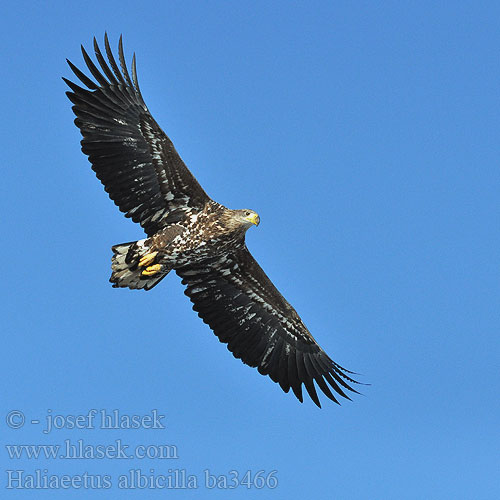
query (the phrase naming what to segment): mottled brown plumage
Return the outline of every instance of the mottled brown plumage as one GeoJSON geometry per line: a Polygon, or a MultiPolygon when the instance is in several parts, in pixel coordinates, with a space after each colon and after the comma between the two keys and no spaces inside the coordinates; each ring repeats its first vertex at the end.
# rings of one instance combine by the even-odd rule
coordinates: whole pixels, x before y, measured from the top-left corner
{"type": "Polygon", "coordinates": [[[147,239],[113,246],[111,281],[114,287],[150,290],[173,269],[180,276],[196,312],[235,356],[279,384],[285,392],[292,390],[298,399],[302,402],[302,384],[316,405],[320,406],[315,384],[333,401],[338,402],[333,392],[349,399],[345,391],[357,392],[349,385],[356,382],[347,374],[352,373],[333,362],[317,343],[293,308],[278,291],[251,255],[245,244],[245,234],[248,228],[259,223],[258,215],[251,210],[231,210],[210,199],[180,158],[171,141],[155,122],[142,98],[137,79],[134,54],[131,77],[125,63],[121,38],[119,45],[120,70],[105,35],[106,61],[94,38],[94,51],[100,70],[82,47],[84,60],[95,82],[68,61],[72,70],[87,89],[65,79],[72,91],[66,93],[74,105],[75,123],[82,133],[82,150],[88,157],[93,169],[110,197],[124,214],[145,229],[147,239]]]}

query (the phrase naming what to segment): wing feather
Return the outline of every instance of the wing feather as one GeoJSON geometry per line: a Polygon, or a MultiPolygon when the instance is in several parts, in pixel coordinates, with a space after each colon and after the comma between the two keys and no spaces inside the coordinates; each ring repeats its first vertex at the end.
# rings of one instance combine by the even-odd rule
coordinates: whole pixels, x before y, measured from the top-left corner
{"type": "Polygon", "coordinates": [[[123,44],[122,36],[120,34],[119,43],[119,59],[122,72],[124,76],[129,87],[133,87],[133,86],[127,67],[124,55],[123,44]]]}
{"type": "Polygon", "coordinates": [[[126,85],[125,80],[124,80],[122,75],[118,68],[117,64],[111,49],[110,47],[109,40],[106,32],[104,36],[105,45],[105,49],[107,57],[113,71],[119,82],[123,84],[124,85],[126,85]]]}
{"type": "Polygon", "coordinates": [[[103,56],[99,46],[95,37],[93,39],[94,52],[99,63],[99,64],[105,73],[110,82],[115,85],[119,83],[114,74],[109,67],[104,57],[103,56]]]}
{"type": "Polygon", "coordinates": [[[331,400],[338,403],[329,385],[335,393],[350,400],[343,389],[356,392],[348,383],[358,383],[347,375],[348,371],[332,361],[316,342],[292,307],[278,291],[245,247],[219,260],[187,266],[176,270],[186,288],[185,293],[193,303],[193,308],[235,356],[250,366],[256,367],[261,374],[267,375],[287,393],[291,388],[298,400],[303,402],[302,385],[316,405],[320,406],[316,386],[331,400]]]}
{"type": "Polygon", "coordinates": [[[210,199],[185,165],[170,140],[152,117],[142,97],[138,83],[135,54],[132,63],[132,78],[128,72],[123,49],[123,42],[121,36],[118,47],[118,56],[121,72],[111,51],[107,34],[104,39],[107,62],[95,38],[93,46],[98,65],[94,63],[82,45],[82,56],[93,80],[86,75],[72,63],[68,61],[70,67],[84,88],[64,78],[71,90],[66,93],[73,104],[73,110],[76,116],[75,122],[82,134],[82,150],[89,158],[93,169],[110,197],[125,215],[141,225],[150,237],[165,225],[165,220],[170,212],[179,208],[194,207],[202,208],[210,199]]]}

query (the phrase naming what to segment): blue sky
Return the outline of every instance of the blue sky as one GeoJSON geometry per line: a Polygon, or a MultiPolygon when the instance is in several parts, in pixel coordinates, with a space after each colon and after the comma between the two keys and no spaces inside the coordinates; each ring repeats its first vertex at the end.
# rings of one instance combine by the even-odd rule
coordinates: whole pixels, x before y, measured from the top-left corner
{"type": "Polygon", "coordinates": [[[499,375],[500,282],[499,253],[500,8],[497,2],[316,2],[97,2],[21,2],[2,10],[2,125],[3,181],[1,185],[3,286],[1,290],[3,346],[1,355],[2,489],[6,498],[34,498],[31,490],[7,490],[7,470],[46,471],[47,475],[110,475],[113,489],[37,491],[36,498],[213,498],[464,499],[500,498],[499,375]],[[101,41],[106,29],[114,46],[122,32],[128,60],[136,51],[140,84],[148,106],[208,194],[231,208],[253,207],[261,216],[261,225],[247,234],[248,247],[330,356],[345,367],[362,373],[363,394],[339,407],[323,398],[323,410],[283,393],[278,386],[234,358],[193,312],[175,274],[149,293],[112,289],[109,284],[111,245],[143,237],[140,228],[122,216],[103,191],[82,152],[62,77],[71,75],[64,58],[82,66],[79,44],[89,47],[94,34],[101,41]],[[4,444],[63,444],[66,439],[87,444],[175,445],[179,458],[166,460],[64,459],[10,459],[4,444]],[[164,429],[57,429],[43,434],[47,415],[88,415],[90,409],[118,410],[124,415],[164,414],[164,429]],[[183,470],[198,477],[197,490],[117,489],[117,477],[138,468],[148,475],[170,475],[183,470]],[[204,469],[217,476],[277,471],[277,488],[221,490],[204,486],[204,469]],[[9,428],[4,417],[15,409],[27,418],[22,429],[9,428]]]}

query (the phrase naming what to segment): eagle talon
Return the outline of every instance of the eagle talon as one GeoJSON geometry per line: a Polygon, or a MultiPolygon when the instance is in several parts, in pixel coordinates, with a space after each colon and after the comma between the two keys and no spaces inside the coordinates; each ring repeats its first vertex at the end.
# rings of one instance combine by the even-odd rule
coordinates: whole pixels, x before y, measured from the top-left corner
{"type": "Polygon", "coordinates": [[[156,264],[146,268],[141,274],[145,276],[152,276],[156,274],[160,271],[162,266],[160,264],[156,264]]]}
{"type": "Polygon", "coordinates": [[[146,267],[153,262],[156,257],[158,253],[156,250],[155,252],[149,253],[145,255],[140,259],[139,263],[139,267],[146,267]]]}

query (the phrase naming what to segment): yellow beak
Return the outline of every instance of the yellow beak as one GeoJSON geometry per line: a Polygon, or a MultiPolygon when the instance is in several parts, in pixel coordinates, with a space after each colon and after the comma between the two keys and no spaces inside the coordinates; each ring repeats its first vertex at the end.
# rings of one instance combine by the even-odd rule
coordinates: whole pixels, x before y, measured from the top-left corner
{"type": "Polygon", "coordinates": [[[246,217],[246,220],[255,225],[258,226],[260,222],[260,217],[255,213],[251,213],[250,215],[246,217]]]}

